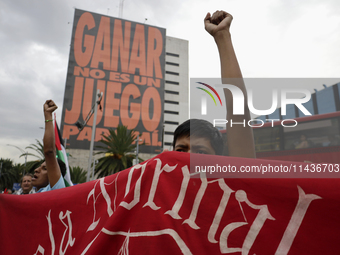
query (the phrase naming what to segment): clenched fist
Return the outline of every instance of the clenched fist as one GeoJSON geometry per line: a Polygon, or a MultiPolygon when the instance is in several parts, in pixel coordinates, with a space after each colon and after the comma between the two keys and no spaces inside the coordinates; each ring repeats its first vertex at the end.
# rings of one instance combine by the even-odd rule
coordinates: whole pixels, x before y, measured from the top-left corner
{"type": "Polygon", "coordinates": [[[215,11],[211,17],[211,14],[209,13],[208,12],[204,20],[205,26],[206,31],[210,34],[215,37],[218,33],[222,33],[225,32],[229,33],[229,29],[233,18],[232,15],[224,11],[215,11]]]}

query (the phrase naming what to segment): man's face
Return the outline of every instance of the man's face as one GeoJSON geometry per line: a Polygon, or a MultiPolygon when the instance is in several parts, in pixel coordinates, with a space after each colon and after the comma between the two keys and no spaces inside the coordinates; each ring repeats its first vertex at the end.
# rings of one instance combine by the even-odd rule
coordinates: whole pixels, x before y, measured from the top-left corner
{"type": "Polygon", "coordinates": [[[34,186],[38,189],[39,189],[48,185],[49,183],[48,175],[47,173],[46,162],[44,162],[36,169],[35,169],[34,173],[34,177],[32,178],[32,182],[33,186],[34,186]]]}
{"type": "Polygon", "coordinates": [[[26,194],[30,192],[33,186],[32,183],[32,177],[30,176],[24,176],[21,183],[21,187],[23,191],[23,193],[25,193],[26,194]]]}
{"type": "Polygon", "coordinates": [[[182,137],[177,138],[174,148],[175,151],[186,152],[192,153],[207,154],[216,155],[215,151],[212,147],[210,142],[209,139],[202,137],[197,137],[193,136],[189,137],[182,136],[182,137]]]}

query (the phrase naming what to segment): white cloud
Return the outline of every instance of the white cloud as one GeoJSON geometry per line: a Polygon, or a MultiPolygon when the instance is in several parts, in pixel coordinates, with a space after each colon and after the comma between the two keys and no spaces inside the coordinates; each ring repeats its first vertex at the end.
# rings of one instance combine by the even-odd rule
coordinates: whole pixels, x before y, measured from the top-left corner
{"type": "MultiPolygon", "coordinates": [[[[339,77],[340,55],[340,36],[338,32],[340,28],[340,2],[336,0],[312,1],[261,0],[257,1],[247,0],[215,1],[211,2],[187,0],[183,1],[154,0],[136,1],[124,0],[123,18],[143,23],[147,17],[147,24],[167,28],[167,35],[189,40],[189,54],[190,76],[218,77],[220,73],[217,50],[212,38],[204,30],[203,20],[206,12],[213,12],[218,9],[224,9],[233,15],[232,34],[235,48],[243,73],[245,77],[339,77]]],[[[57,112],[58,120],[60,122],[67,68],[73,18],[75,8],[112,16],[118,16],[120,0],[111,1],[105,0],[92,1],[88,0],[37,0],[33,1],[17,0],[2,0],[0,4],[0,38],[1,44],[0,53],[1,57],[0,68],[0,157],[12,158],[17,162],[23,162],[23,157],[19,160],[13,150],[9,150],[7,143],[16,145],[22,148],[42,138],[43,130],[39,129],[43,123],[42,105],[46,99],[53,98],[60,107],[57,112]]]]}

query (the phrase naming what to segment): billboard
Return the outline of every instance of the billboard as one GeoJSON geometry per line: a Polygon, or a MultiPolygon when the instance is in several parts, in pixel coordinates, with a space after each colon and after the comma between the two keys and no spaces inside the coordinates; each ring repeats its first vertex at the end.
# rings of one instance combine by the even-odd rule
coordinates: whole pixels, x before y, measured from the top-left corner
{"type": "Polygon", "coordinates": [[[145,145],[141,147],[141,152],[150,153],[159,153],[162,145],[164,90],[165,56],[165,29],[111,17],[81,10],[75,9],[71,44],[61,124],[62,137],[67,139],[67,147],[73,149],[88,149],[90,145],[93,121],[93,115],[89,120],[83,130],[79,131],[75,124],[78,122],[83,123],[95,103],[97,89],[104,93],[97,112],[95,142],[95,148],[99,143],[103,134],[107,133],[109,129],[115,129],[119,125],[127,126],[129,130],[134,129],[140,136],[145,145]]]}

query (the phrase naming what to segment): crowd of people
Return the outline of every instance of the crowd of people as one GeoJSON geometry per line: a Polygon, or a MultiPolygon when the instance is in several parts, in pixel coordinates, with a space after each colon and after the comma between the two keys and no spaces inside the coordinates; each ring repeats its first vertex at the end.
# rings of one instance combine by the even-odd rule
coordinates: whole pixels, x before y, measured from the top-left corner
{"type": "MultiPolygon", "coordinates": [[[[44,192],[52,190],[60,189],[65,187],[65,185],[63,177],[66,173],[66,166],[64,162],[56,157],[55,136],[54,130],[52,113],[58,108],[53,100],[48,100],[43,104],[43,109],[45,121],[45,129],[43,140],[43,144],[45,161],[37,168],[34,171],[33,175],[29,174],[25,174],[22,178],[20,184],[21,188],[13,194],[21,195],[44,192]]],[[[7,194],[12,194],[12,190],[7,189],[3,192],[7,194]]]]}

